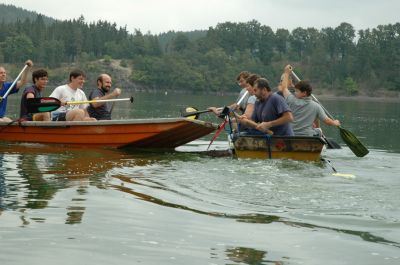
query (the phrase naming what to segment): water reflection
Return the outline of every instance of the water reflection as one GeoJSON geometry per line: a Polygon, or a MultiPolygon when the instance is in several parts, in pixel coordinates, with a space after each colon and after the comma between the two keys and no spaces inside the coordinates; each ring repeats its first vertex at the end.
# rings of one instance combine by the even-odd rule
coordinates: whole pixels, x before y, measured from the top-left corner
{"type": "MultiPolygon", "coordinates": [[[[25,215],[26,209],[45,209],[60,190],[69,189],[75,189],[75,193],[66,209],[65,224],[76,224],[81,222],[86,208],[84,205],[86,200],[89,186],[94,186],[100,189],[105,189],[106,172],[115,167],[143,165],[149,162],[145,159],[126,159],[131,157],[125,152],[118,150],[97,149],[95,150],[66,148],[61,146],[52,146],[32,144],[0,144],[0,212],[7,210],[18,210],[21,214],[22,227],[30,224],[25,215]]],[[[29,219],[38,222],[43,222],[47,219],[40,217],[33,217],[29,219]]]]}
{"type": "MultiPolygon", "coordinates": [[[[230,260],[236,263],[243,264],[249,264],[253,265],[264,264],[270,264],[280,265],[284,264],[280,261],[269,261],[265,260],[265,255],[268,253],[265,251],[257,250],[252,248],[242,247],[237,247],[233,248],[226,248],[225,253],[229,260],[230,260]]],[[[228,263],[226,264],[230,264],[232,263],[228,263]]]]}

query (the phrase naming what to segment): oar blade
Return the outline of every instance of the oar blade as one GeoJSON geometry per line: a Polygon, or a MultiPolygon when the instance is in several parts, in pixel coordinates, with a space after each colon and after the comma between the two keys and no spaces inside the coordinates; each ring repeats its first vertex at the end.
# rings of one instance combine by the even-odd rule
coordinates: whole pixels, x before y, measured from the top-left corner
{"type": "Polygon", "coordinates": [[[187,117],[189,119],[198,119],[199,116],[197,112],[199,110],[193,107],[187,107],[185,110],[181,110],[181,116],[183,117],[187,117]]]}
{"type": "Polygon", "coordinates": [[[58,99],[50,97],[44,97],[40,98],[28,98],[27,101],[27,109],[28,113],[34,113],[49,112],[57,109],[61,106],[61,102],[58,99]]]}
{"type": "Polygon", "coordinates": [[[328,138],[324,136],[323,135],[323,139],[326,141],[327,145],[327,148],[330,149],[340,149],[342,148],[337,142],[332,139],[328,138]]]}
{"type": "Polygon", "coordinates": [[[340,135],[342,139],[348,146],[357,157],[363,157],[369,153],[369,151],[357,138],[353,133],[341,127],[339,127],[340,131],[340,135]]]}

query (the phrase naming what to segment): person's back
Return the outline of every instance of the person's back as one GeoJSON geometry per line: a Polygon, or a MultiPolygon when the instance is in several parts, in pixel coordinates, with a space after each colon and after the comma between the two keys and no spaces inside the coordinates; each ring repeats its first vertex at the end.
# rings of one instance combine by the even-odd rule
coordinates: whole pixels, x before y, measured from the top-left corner
{"type": "Polygon", "coordinates": [[[340,126],[340,122],[337,120],[333,120],[328,117],[322,107],[316,102],[312,100],[312,88],[309,82],[303,81],[298,82],[295,86],[295,91],[293,95],[288,89],[289,76],[292,71],[292,67],[288,65],[284,69],[283,79],[280,86],[280,90],[284,97],[292,112],[294,119],[292,123],[293,130],[295,135],[304,136],[320,136],[322,133],[320,128],[314,128],[313,125],[316,121],[321,121],[330,126],[340,126]]]}
{"type": "Polygon", "coordinates": [[[312,126],[315,120],[326,120],[327,116],[319,104],[313,101],[311,97],[298,98],[294,95],[290,93],[286,98],[286,100],[292,112],[294,119],[292,123],[292,127],[295,135],[304,136],[314,136],[319,135],[319,131],[315,130],[312,126]]]}

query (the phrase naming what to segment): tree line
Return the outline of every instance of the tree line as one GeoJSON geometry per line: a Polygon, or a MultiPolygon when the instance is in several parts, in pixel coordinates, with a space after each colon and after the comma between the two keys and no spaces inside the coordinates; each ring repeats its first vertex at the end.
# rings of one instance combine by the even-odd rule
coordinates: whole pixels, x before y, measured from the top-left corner
{"type": "Polygon", "coordinates": [[[172,32],[156,35],[149,33],[144,34],[138,29],[133,33],[129,33],[126,28],[106,21],[86,22],[83,16],[76,19],[45,23],[43,15],[37,15],[35,19],[25,19],[12,22],[0,21],[0,61],[7,63],[19,63],[29,58],[45,67],[57,67],[62,63],[76,63],[101,59],[121,59],[124,65],[133,68],[129,81],[153,89],[160,89],[188,90],[201,93],[210,92],[229,92],[236,91],[235,78],[239,72],[245,70],[263,75],[275,86],[286,63],[294,65],[297,74],[308,79],[319,89],[328,89],[338,95],[351,95],[362,94],[375,95],[376,91],[391,91],[400,92],[400,23],[385,25],[380,25],[375,28],[356,31],[350,23],[342,23],[336,27],[328,27],[320,29],[299,27],[291,31],[284,29],[273,30],[255,20],[244,23],[224,22],[204,31],[186,32],[172,32]]]}

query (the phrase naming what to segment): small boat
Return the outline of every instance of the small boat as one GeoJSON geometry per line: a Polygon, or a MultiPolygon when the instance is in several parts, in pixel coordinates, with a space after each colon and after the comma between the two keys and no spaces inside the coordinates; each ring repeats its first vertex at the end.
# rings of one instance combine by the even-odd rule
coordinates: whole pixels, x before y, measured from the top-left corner
{"type": "Polygon", "coordinates": [[[323,139],[319,137],[297,136],[278,136],[256,135],[232,135],[232,143],[234,148],[235,154],[238,158],[276,159],[288,159],[308,161],[320,161],[323,147],[326,143],[323,139]]]}
{"type": "Polygon", "coordinates": [[[0,141],[7,142],[21,142],[47,144],[60,144],[70,146],[93,147],[118,148],[132,147],[135,148],[159,148],[172,149],[207,135],[216,129],[218,125],[208,122],[185,118],[162,118],[158,119],[141,119],[119,120],[111,120],[91,122],[85,121],[45,122],[29,121],[9,123],[5,122],[0,122],[0,141]]]}

